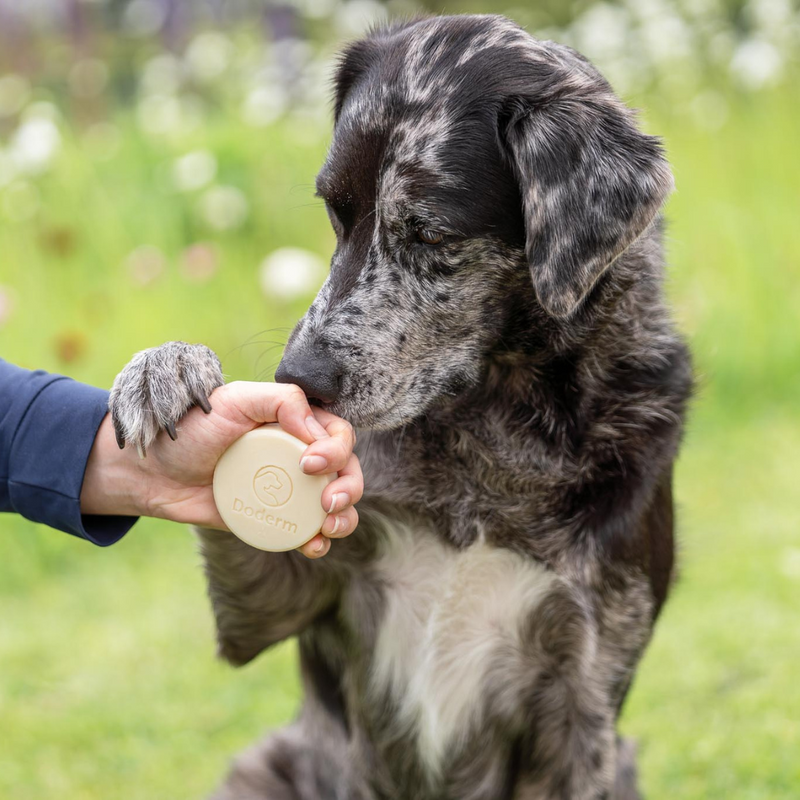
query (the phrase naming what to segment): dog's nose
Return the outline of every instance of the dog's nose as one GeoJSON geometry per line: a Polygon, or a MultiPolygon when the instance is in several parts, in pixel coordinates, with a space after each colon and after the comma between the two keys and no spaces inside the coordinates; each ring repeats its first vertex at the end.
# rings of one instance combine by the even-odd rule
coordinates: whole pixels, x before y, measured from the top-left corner
{"type": "Polygon", "coordinates": [[[343,371],[337,361],[328,354],[306,350],[297,351],[290,347],[284,355],[275,374],[275,382],[296,384],[303,390],[309,399],[315,399],[325,404],[334,402],[339,396],[341,378],[343,371]]]}

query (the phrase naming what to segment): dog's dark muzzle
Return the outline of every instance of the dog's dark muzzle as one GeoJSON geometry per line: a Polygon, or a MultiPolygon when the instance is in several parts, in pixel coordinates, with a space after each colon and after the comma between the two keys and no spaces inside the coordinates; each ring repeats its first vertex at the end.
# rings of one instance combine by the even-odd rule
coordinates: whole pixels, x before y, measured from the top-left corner
{"type": "Polygon", "coordinates": [[[341,390],[341,381],[344,370],[342,366],[329,352],[301,345],[297,346],[290,344],[287,348],[275,374],[275,380],[279,383],[295,384],[301,388],[310,400],[315,400],[324,405],[336,402],[341,390]]]}

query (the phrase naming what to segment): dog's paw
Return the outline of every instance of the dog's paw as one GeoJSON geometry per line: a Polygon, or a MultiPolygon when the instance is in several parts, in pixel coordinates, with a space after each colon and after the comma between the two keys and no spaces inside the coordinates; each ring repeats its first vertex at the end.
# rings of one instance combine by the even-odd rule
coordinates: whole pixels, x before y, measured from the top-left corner
{"type": "Polygon", "coordinates": [[[215,353],[203,345],[192,345],[181,342],[171,342],[137,353],[115,380],[110,394],[109,405],[118,444],[122,449],[127,442],[136,446],[141,456],[146,455],[146,449],[153,441],[161,429],[165,429],[173,440],[177,438],[175,423],[194,405],[200,406],[206,414],[212,411],[208,397],[214,389],[224,383],[220,362],[215,353]]]}

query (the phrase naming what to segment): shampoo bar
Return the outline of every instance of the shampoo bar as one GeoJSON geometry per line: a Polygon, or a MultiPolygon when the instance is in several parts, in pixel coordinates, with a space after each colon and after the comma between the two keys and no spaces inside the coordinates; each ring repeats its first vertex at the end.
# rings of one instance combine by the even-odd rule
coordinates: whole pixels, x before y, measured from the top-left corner
{"type": "Polygon", "coordinates": [[[337,475],[309,476],[300,469],[299,461],[307,445],[281,428],[278,424],[268,424],[243,435],[222,456],[216,466],[213,479],[213,492],[216,505],[224,522],[236,536],[255,548],[276,552],[294,549],[305,543],[318,533],[327,515],[321,504],[322,490],[337,475]]]}

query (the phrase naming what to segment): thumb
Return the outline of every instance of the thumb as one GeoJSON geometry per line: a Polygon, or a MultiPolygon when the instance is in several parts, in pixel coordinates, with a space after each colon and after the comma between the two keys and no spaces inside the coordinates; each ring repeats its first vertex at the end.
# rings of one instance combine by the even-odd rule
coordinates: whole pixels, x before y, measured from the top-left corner
{"type": "Polygon", "coordinates": [[[297,385],[287,384],[237,381],[225,386],[225,403],[247,419],[260,424],[277,422],[285,430],[308,445],[320,437],[314,433],[316,421],[304,392],[297,385]],[[311,428],[307,422],[311,418],[311,428]]]}

